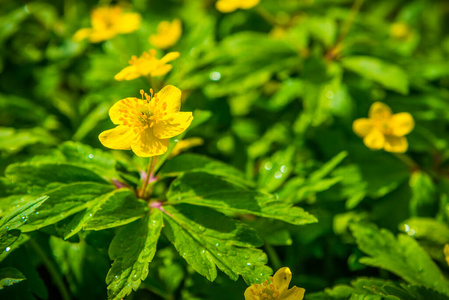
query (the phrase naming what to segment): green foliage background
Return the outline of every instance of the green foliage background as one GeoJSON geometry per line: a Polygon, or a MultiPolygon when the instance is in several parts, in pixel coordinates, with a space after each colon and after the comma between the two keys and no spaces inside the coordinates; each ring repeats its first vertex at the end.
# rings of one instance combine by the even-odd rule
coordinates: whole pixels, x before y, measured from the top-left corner
{"type": "Polygon", "coordinates": [[[89,13],[98,3],[94,1],[0,1],[0,170],[0,298],[7,299],[121,299],[130,294],[129,299],[242,299],[247,284],[261,282],[285,265],[293,271],[292,285],[306,288],[306,299],[449,299],[448,267],[442,250],[449,241],[449,130],[449,2],[442,0],[424,1],[264,0],[255,8],[222,15],[210,0],[130,1],[131,9],[144,17],[139,31],[96,44],[71,41],[75,31],[90,26],[89,13]],[[205,144],[169,159],[168,154],[159,160],[152,198],[164,201],[163,210],[153,209],[133,192],[141,182],[139,174],[148,162],[125,152],[107,150],[97,141],[99,132],[113,127],[107,115],[111,104],[126,97],[139,96],[139,90],[152,87],[146,78],[117,82],[112,77],[127,65],[129,58],[149,49],[148,37],[160,21],[181,18],[184,32],[179,42],[169,50],[182,53],[169,74],[155,83],[159,86],[171,84],[181,88],[185,99],[182,111],[194,111],[195,121],[186,133],[172,140],[170,150],[182,138],[201,137],[205,144]],[[352,131],[352,121],[366,116],[373,101],[385,102],[396,112],[411,112],[417,125],[408,137],[409,149],[405,155],[369,150],[352,131]],[[405,33],[394,32],[394,24],[405,24],[405,33]],[[117,189],[112,179],[125,183],[129,188],[117,189]]]}

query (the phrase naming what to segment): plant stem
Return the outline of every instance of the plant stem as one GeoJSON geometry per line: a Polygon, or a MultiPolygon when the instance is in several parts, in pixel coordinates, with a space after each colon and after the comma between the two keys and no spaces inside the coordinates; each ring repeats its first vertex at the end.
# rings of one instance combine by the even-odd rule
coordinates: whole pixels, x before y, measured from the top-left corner
{"type": "Polygon", "coordinates": [[[343,42],[349,32],[358,13],[363,3],[363,0],[355,0],[352,6],[348,16],[343,25],[342,26],[341,30],[337,39],[336,44],[337,45],[343,42]]]}
{"type": "Polygon", "coordinates": [[[283,25],[279,23],[274,16],[270,14],[267,10],[264,9],[259,6],[256,6],[254,9],[261,17],[273,26],[281,26],[283,25]]]}
{"type": "Polygon", "coordinates": [[[267,253],[274,268],[275,269],[277,270],[281,268],[282,267],[281,262],[275,250],[272,245],[266,244],[265,243],[265,248],[267,253]]]}
{"type": "Polygon", "coordinates": [[[152,88],[155,93],[159,90],[158,89],[155,84],[155,81],[153,77],[154,76],[148,75],[150,82],[152,88]]]}
{"type": "Polygon", "coordinates": [[[396,157],[407,165],[411,170],[415,170],[419,169],[419,165],[408,156],[404,154],[400,153],[393,153],[396,157]]]}
{"type": "Polygon", "coordinates": [[[50,274],[50,275],[52,279],[56,285],[63,300],[70,300],[71,298],[69,293],[60,275],[60,273],[53,262],[52,261],[46,254],[36,241],[35,242],[32,238],[29,243],[36,253],[41,259],[46,268],[50,274]]]}
{"type": "Polygon", "coordinates": [[[349,32],[358,13],[362,5],[364,0],[355,0],[345,21],[341,27],[340,33],[339,34],[333,47],[329,50],[327,55],[325,56],[333,58],[334,57],[341,51],[343,42],[349,32]]]}
{"type": "Polygon", "coordinates": [[[140,191],[139,196],[142,198],[146,197],[145,196],[145,192],[152,174],[153,168],[153,162],[154,158],[152,155],[149,160],[149,163],[147,169],[146,177],[141,190],[140,191]]]}

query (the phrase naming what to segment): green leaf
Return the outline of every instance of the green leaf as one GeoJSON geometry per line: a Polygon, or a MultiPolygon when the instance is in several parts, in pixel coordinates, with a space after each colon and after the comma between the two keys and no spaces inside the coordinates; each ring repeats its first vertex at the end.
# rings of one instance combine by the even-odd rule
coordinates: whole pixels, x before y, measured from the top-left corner
{"type": "Polygon", "coordinates": [[[250,181],[246,179],[243,173],[231,166],[216,160],[201,155],[193,154],[182,154],[171,159],[166,162],[158,174],[165,176],[177,176],[191,172],[202,172],[224,177],[229,180],[242,184],[253,185],[250,181]]]}
{"type": "Polygon", "coordinates": [[[346,158],[348,154],[347,151],[342,151],[330,160],[325,163],[321,168],[315,171],[310,175],[309,180],[313,182],[313,181],[317,181],[320,180],[326,176],[332,171],[346,158]]]}
{"type": "Polygon", "coordinates": [[[432,218],[421,218],[415,217],[404,221],[404,222],[399,225],[399,229],[412,236],[415,238],[428,240],[443,245],[449,242],[449,228],[446,223],[441,222],[436,220],[432,218]]]}
{"type": "Polygon", "coordinates": [[[145,280],[148,274],[149,264],[155,255],[157,243],[163,224],[162,214],[160,210],[154,210],[144,218],[125,226],[116,234],[109,247],[109,257],[114,261],[105,281],[108,285],[108,298],[116,300],[123,298],[131,293],[132,289],[136,290],[140,285],[142,280],[145,280]]]}
{"type": "Polygon", "coordinates": [[[4,234],[2,233],[0,239],[0,249],[2,249],[0,253],[0,262],[1,262],[11,253],[17,249],[23,244],[29,240],[29,236],[24,234],[19,231],[21,230],[11,230],[4,234]]]}
{"type": "Polygon", "coordinates": [[[118,176],[115,170],[115,160],[112,155],[108,152],[103,151],[99,149],[96,149],[84,144],[69,141],[62,144],[58,147],[59,151],[63,154],[66,159],[66,162],[75,165],[91,170],[101,175],[106,178],[111,179],[118,176]]]}
{"type": "Polygon", "coordinates": [[[396,65],[386,62],[374,57],[364,56],[353,56],[342,59],[343,66],[348,69],[366,78],[377,82],[387,89],[393,90],[402,94],[408,94],[409,85],[407,73],[403,69],[396,65]]]}
{"type": "Polygon", "coordinates": [[[36,144],[53,145],[57,145],[57,139],[46,130],[42,128],[38,127],[30,129],[17,129],[6,127],[0,127],[0,151],[4,151],[8,153],[16,152],[27,146],[36,144]]]}
{"type": "Polygon", "coordinates": [[[4,268],[0,269],[0,290],[4,289],[4,287],[10,286],[22,281],[26,279],[24,275],[18,270],[14,268],[10,267],[6,267],[8,268],[4,268]]]}
{"type": "Polygon", "coordinates": [[[89,205],[89,201],[92,201],[114,189],[113,186],[89,182],[78,182],[70,184],[62,185],[52,190],[45,192],[45,194],[48,198],[45,203],[42,204],[36,212],[30,215],[26,224],[21,227],[22,232],[26,232],[33,231],[49,225],[54,224],[84,209],[89,205]]]}
{"type": "Polygon", "coordinates": [[[273,156],[266,159],[262,161],[259,171],[258,185],[261,189],[269,192],[273,192],[283,184],[287,179],[293,170],[293,159],[295,152],[295,147],[291,146],[284,150],[276,152],[273,156]]]}
{"type": "Polygon", "coordinates": [[[350,282],[350,285],[338,285],[330,289],[325,289],[324,292],[308,294],[307,298],[312,300],[341,299],[376,299],[405,300],[425,300],[429,299],[436,300],[447,300],[449,298],[433,290],[431,290],[421,286],[402,284],[389,280],[361,277],[350,282]]]}
{"type": "Polygon", "coordinates": [[[265,266],[267,259],[266,255],[260,250],[254,248],[262,245],[262,241],[248,225],[233,220],[218,212],[205,208],[183,204],[174,206],[164,206],[165,213],[164,217],[166,226],[164,232],[180,254],[194,270],[213,282],[217,275],[216,266],[235,281],[240,274],[248,282],[254,283],[266,280],[271,272],[269,268],[265,266]]]}
{"type": "Polygon", "coordinates": [[[18,228],[27,222],[28,217],[38,208],[50,197],[47,196],[43,196],[36,199],[30,201],[22,205],[18,204],[15,209],[10,212],[6,215],[0,220],[0,229],[12,230],[18,228]]]}
{"type": "Polygon", "coordinates": [[[99,175],[85,168],[63,163],[57,164],[59,163],[17,163],[15,164],[9,165],[5,172],[6,177],[12,181],[12,183],[23,187],[31,187],[35,186],[40,187],[44,187],[50,184],[59,183],[72,183],[82,181],[88,181],[102,183],[108,183],[99,175]]]}
{"type": "Polygon", "coordinates": [[[99,197],[92,201],[89,201],[86,211],[77,214],[67,226],[64,239],[67,239],[74,235],[81,230],[101,230],[121,226],[130,223],[143,216],[148,211],[148,207],[147,203],[136,198],[134,193],[127,189],[118,189],[99,197]]]}
{"type": "Polygon", "coordinates": [[[360,250],[371,256],[360,259],[360,262],[369,265],[379,267],[392,272],[412,284],[422,285],[449,296],[449,282],[445,280],[443,275],[437,266],[428,255],[413,238],[407,235],[400,234],[397,239],[393,235],[390,231],[383,229],[379,229],[373,225],[352,224],[351,228],[360,250]]]}
{"type": "Polygon", "coordinates": [[[234,212],[252,214],[263,217],[268,218],[278,219],[292,224],[299,225],[316,222],[316,218],[298,207],[292,207],[291,204],[278,200],[275,196],[251,190],[245,187],[236,184],[220,177],[211,175],[204,173],[186,173],[174,181],[171,185],[167,194],[167,198],[170,203],[186,203],[234,212]]]}

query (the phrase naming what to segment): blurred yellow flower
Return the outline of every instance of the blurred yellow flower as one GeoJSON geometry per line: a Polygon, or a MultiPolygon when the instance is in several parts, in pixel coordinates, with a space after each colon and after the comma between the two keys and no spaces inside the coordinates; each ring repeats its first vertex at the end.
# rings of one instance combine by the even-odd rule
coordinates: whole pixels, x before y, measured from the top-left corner
{"type": "Polygon", "coordinates": [[[84,28],[77,31],[73,37],[74,41],[80,41],[88,37],[91,43],[96,43],[110,39],[114,37],[118,34],[130,33],[137,30],[140,26],[141,20],[140,14],[136,13],[127,13],[123,12],[123,8],[119,6],[112,6],[108,7],[99,7],[93,10],[91,14],[91,20],[92,28],[84,28]]]}
{"type": "Polygon", "coordinates": [[[292,273],[288,267],[283,267],[276,272],[274,276],[270,278],[271,283],[266,280],[263,284],[255,284],[247,288],[244,294],[246,300],[302,300],[304,296],[305,289],[294,286],[290,289],[287,289],[292,277],[292,273]]]}
{"type": "Polygon", "coordinates": [[[118,127],[102,132],[99,136],[100,142],[106,147],[118,150],[132,150],[137,156],[144,157],[149,157],[164,154],[168,148],[169,138],[173,137],[183,132],[188,128],[192,121],[193,117],[191,112],[180,112],[181,102],[181,91],[176,87],[169,85],[153,96],[150,89],[150,96],[141,90],[142,100],[135,98],[126,98],[115,103],[109,110],[109,114],[111,121],[118,127]]]}
{"type": "Polygon", "coordinates": [[[407,150],[408,146],[407,140],[404,136],[411,132],[414,127],[414,118],[407,112],[392,114],[390,107],[380,102],[376,102],[371,105],[369,112],[369,118],[362,118],[358,119],[353,122],[353,130],[358,136],[362,137],[365,145],[369,148],[375,150],[383,149],[389,152],[403,153],[407,150]]]}
{"type": "Polygon", "coordinates": [[[166,64],[171,61],[172,61],[180,56],[179,52],[171,52],[165,55],[163,58],[159,59],[156,58],[156,50],[152,49],[148,52],[144,52],[140,57],[132,56],[129,62],[130,66],[126,67],[113,77],[118,81],[125,80],[130,80],[135,79],[142,76],[147,76],[149,75],[153,77],[163,76],[167,73],[172,69],[172,65],[166,64]]]}
{"type": "Polygon", "coordinates": [[[398,40],[405,39],[410,36],[411,32],[411,30],[409,26],[406,23],[402,22],[395,22],[397,23],[393,23],[390,28],[390,34],[393,38],[398,39],[398,40]]]}
{"type": "Polygon", "coordinates": [[[175,156],[186,150],[190,149],[190,148],[202,145],[204,141],[203,140],[202,138],[194,137],[192,138],[190,138],[182,140],[178,142],[177,143],[170,154],[170,158],[175,156]]]}
{"type": "Polygon", "coordinates": [[[240,8],[241,9],[249,9],[257,5],[260,1],[261,0],[220,0],[216,3],[216,7],[220,12],[227,13],[232,12],[240,8]]]}
{"type": "Polygon", "coordinates": [[[157,30],[157,34],[154,34],[149,37],[149,42],[154,46],[160,49],[166,49],[176,44],[180,38],[182,33],[182,27],[180,19],[174,19],[173,22],[163,21],[158,24],[157,30]]]}

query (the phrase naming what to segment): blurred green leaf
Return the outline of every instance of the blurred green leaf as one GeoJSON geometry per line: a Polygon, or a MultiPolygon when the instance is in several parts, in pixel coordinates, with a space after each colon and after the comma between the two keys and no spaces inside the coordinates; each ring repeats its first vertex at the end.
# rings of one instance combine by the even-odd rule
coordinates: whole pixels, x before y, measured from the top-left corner
{"type": "Polygon", "coordinates": [[[383,229],[379,230],[376,226],[372,225],[352,224],[351,228],[359,248],[370,256],[360,259],[361,262],[368,265],[379,267],[392,272],[412,284],[421,285],[449,296],[449,281],[446,280],[437,266],[423,249],[419,245],[415,240],[407,235],[400,234],[396,239],[390,231],[383,229]]]}
{"type": "Polygon", "coordinates": [[[24,275],[18,270],[14,268],[8,267],[10,268],[1,268],[0,271],[0,290],[8,286],[10,286],[20,282],[26,279],[24,275]]]}
{"type": "Polygon", "coordinates": [[[395,91],[402,94],[408,94],[409,86],[408,75],[403,69],[398,66],[381,60],[377,58],[366,56],[351,56],[343,59],[342,62],[344,67],[370,80],[377,82],[387,89],[395,91]]]}
{"type": "Polygon", "coordinates": [[[433,215],[436,210],[437,201],[436,196],[436,188],[431,176],[424,172],[420,171],[412,172],[409,183],[412,191],[412,197],[410,200],[410,211],[412,216],[429,216],[433,215]]]}
{"type": "Polygon", "coordinates": [[[415,238],[428,240],[442,245],[449,243],[449,229],[448,225],[442,222],[436,220],[432,218],[424,218],[414,217],[404,221],[403,223],[398,226],[400,230],[415,238]]]}

